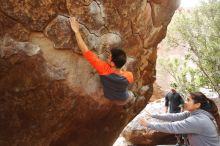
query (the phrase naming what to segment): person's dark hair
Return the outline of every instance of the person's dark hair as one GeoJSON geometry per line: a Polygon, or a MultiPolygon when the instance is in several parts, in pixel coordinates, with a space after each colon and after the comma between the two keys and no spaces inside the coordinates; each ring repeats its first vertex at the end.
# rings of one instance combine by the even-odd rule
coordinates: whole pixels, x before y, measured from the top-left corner
{"type": "Polygon", "coordinates": [[[117,48],[113,48],[112,50],[111,48],[111,54],[112,56],[111,61],[115,64],[116,68],[120,68],[125,64],[127,59],[126,54],[122,49],[117,48]]]}
{"type": "Polygon", "coordinates": [[[199,92],[191,92],[190,94],[194,103],[199,103],[201,104],[200,109],[202,109],[208,112],[213,115],[213,117],[215,118],[216,124],[217,122],[219,133],[220,131],[220,116],[218,112],[218,108],[213,100],[210,99],[206,97],[203,93],[199,92]]]}
{"type": "Polygon", "coordinates": [[[170,87],[175,88],[177,88],[177,84],[173,82],[171,84],[170,82],[170,87]]]}

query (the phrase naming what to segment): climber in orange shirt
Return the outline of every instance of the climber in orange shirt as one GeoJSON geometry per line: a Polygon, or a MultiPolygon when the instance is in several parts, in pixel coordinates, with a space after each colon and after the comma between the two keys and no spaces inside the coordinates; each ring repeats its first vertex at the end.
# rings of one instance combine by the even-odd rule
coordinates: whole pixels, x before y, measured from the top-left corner
{"type": "Polygon", "coordinates": [[[78,45],[83,55],[94,68],[95,68],[99,75],[103,86],[104,96],[107,98],[102,100],[111,101],[117,104],[123,105],[127,103],[129,96],[128,89],[128,85],[133,82],[133,75],[131,72],[125,71],[121,69],[122,67],[126,62],[126,53],[122,50],[118,48],[114,48],[110,50],[110,56],[109,54],[108,59],[106,62],[98,58],[97,55],[90,51],[82,38],[79,29],[79,24],[75,17],[71,17],[70,20],[71,27],[75,34],[78,45]]]}

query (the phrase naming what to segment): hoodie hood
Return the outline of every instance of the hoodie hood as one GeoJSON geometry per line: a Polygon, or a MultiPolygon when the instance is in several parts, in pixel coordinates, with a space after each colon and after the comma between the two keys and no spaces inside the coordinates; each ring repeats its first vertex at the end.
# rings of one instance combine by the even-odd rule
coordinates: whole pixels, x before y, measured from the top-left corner
{"type": "Polygon", "coordinates": [[[205,114],[207,116],[212,120],[214,120],[214,117],[208,112],[204,110],[200,109],[198,110],[197,110],[193,112],[191,112],[191,115],[201,114],[205,114]]]}

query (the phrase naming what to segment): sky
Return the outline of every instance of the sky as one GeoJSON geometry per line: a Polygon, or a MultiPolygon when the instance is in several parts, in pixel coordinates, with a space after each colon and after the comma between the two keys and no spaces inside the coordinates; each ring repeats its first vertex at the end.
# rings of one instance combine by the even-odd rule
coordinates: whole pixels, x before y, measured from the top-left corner
{"type": "Polygon", "coordinates": [[[190,8],[190,7],[194,7],[198,5],[199,5],[199,3],[203,0],[181,0],[181,7],[190,8]]]}

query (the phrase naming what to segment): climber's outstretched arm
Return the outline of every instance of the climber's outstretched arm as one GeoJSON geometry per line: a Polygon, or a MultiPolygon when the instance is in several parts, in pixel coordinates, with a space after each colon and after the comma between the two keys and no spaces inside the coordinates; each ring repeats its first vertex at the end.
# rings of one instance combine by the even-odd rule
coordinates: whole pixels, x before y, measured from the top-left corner
{"type": "Polygon", "coordinates": [[[71,27],[75,34],[77,42],[78,45],[83,54],[88,51],[89,51],[88,47],[87,46],[82,38],[82,37],[79,30],[79,24],[75,17],[71,17],[70,20],[71,27]]]}
{"type": "Polygon", "coordinates": [[[83,55],[92,66],[96,69],[99,74],[106,74],[106,70],[109,71],[110,69],[109,65],[105,62],[98,58],[97,55],[90,51],[89,50],[87,46],[82,38],[80,33],[79,30],[79,24],[76,19],[75,17],[71,17],[70,20],[71,27],[72,29],[75,33],[76,39],[79,47],[82,52],[83,55]]]}

